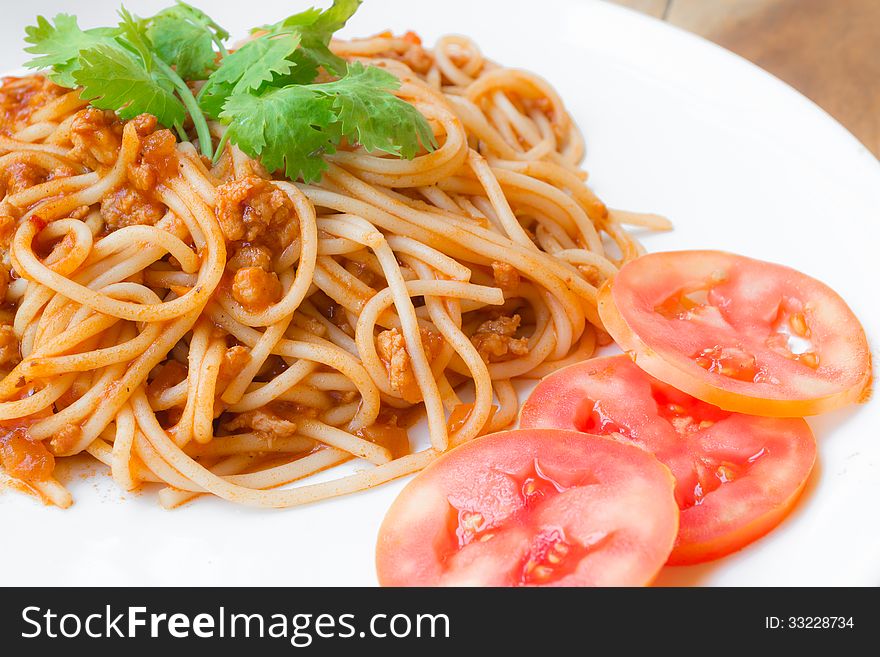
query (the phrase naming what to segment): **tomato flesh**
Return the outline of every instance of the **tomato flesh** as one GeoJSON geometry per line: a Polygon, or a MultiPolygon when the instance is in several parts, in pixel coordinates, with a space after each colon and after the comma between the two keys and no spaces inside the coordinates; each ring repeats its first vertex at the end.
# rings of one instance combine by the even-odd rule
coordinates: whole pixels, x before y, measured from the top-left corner
{"type": "Polygon", "coordinates": [[[608,331],[620,347],[634,355],[639,366],[654,376],[702,400],[728,410],[765,416],[792,417],[821,413],[866,398],[871,376],[871,358],[864,330],[846,303],[829,286],[787,267],[716,251],[686,251],[649,254],[627,264],[600,292],[599,312],[608,331]]]}
{"type": "Polygon", "coordinates": [[[711,560],[730,553],[763,536],[788,514],[806,483],[816,458],[816,443],[808,424],[801,418],[767,418],[728,412],[696,399],[646,374],[626,356],[596,358],[560,370],[541,381],[522,408],[519,425],[525,429],[556,428],[610,436],[643,448],[669,467],[676,480],[675,497],[681,510],[679,534],[669,564],[684,564],[711,560]]]}
{"type": "Polygon", "coordinates": [[[475,585],[486,586],[535,586],[644,585],[652,580],[671,552],[678,526],[678,510],[673,497],[673,481],[668,469],[643,450],[605,438],[566,430],[503,431],[465,444],[440,457],[406,486],[382,522],[377,545],[377,570],[380,583],[387,586],[475,585]]]}

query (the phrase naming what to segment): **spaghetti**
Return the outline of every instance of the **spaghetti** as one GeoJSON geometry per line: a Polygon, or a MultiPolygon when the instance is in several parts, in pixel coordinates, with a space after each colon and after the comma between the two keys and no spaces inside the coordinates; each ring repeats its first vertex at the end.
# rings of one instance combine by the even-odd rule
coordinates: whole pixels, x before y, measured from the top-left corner
{"type": "MultiPolygon", "coordinates": [[[[535,75],[489,63],[470,40],[446,36],[428,51],[413,34],[331,43],[338,56],[386,68],[402,81],[396,95],[415,106],[429,121],[440,147],[408,161],[348,147],[326,157],[330,165],[319,184],[304,184],[278,178],[228,143],[214,165],[146,114],[124,123],[38,75],[6,79],[0,91],[0,233],[3,261],[0,283],[6,302],[0,324],[0,455],[5,470],[60,507],[71,505],[71,495],[53,475],[55,458],[87,452],[107,466],[122,489],[161,483],[160,503],[173,508],[205,492],[249,506],[288,507],[367,488],[415,471],[455,445],[513,424],[519,407],[513,380],[542,377],[560,366],[588,357],[605,335],[596,309],[597,287],[642,250],[621,225],[666,229],[663,218],[608,210],[585,183],[583,139],[553,88],[535,75]],[[369,467],[331,481],[308,483],[307,477],[356,458],[369,467]],[[413,453],[406,429],[424,412],[431,445],[413,453]]],[[[224,125],[211,124],[214,143],[222,144],[224,125]]]]}

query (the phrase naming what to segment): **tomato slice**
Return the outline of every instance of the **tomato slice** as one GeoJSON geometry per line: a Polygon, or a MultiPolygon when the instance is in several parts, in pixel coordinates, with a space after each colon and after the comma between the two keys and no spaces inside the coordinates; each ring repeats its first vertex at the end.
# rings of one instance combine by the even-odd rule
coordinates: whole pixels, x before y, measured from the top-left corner
{"type": "Polygon", "coordinates": [[[770,531],[789,513],[808,479],[816,457],[816,441],[807,423],[801,418],[765,418],[724,411],[683,393],[641,371],[626,355],[592,359],[555,372],[538,385],[521,410],[520,425],[523,429],[552,428],[583,431],[592,434],[611,435],[651,452],[670,469],[676,480],[675,498],[681,510],[679,535],[668,563],[675,565],[711,560],[736,551],[770,531]]]}
{"type": "Polygon", "coordinates": [[[377,568],[380,584],[390,586],[475,585],[483,586],[635,586],[650,583],[667,559],[678,531],[678,510],[673,497],[673,480],[668,470],[644,450],[601,437],[555,430],[499,432],[465,444],[440,457],[406,486],[385,516],[377,543],[377,568]]]}
{"type": "Polygon", "coordinates": [[[787,267],[717,251],[685,251],[649,254],[627,264],[600,293],[599,312],[608,332],[623,349],[635,355],[637,364],[648,373],[704,401],[730,411],[778,417],[792,417],[816,414],[867,398],[871,374],[871,358],[864,330],[846,303],[825,284],[787,267]]]}

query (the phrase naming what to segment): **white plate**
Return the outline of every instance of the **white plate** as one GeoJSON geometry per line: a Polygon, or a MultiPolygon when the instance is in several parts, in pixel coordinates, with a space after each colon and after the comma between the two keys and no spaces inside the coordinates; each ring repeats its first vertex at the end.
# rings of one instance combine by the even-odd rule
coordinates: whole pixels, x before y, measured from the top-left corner
{"type": "MultiPolygon", "coordinates": [[[[440,34],[455,32],[473,36],[488,56],[506,64],[535,70],[556,86],[586,134],[591,185],[612,207],[661,212],[676,221],[676,232],[646,239],[648,249],[721,248],[791,265],[828,283],[846,298],[874,340],[880,333],[880,307],[876,291],[880,276],[880,166],[867,150],[828,115],[784,84],[741,59],[692,35],[611,5],[573,0],[505,1],[445,0],[433,3],[371,0],[359,12],[346,33],[361,36],[387,29],[419,31],[429,44],[440,34]]],[[[0,494],[0,550],[4,556],[22,554],[22,568],[4,568],[3,584],[373,585],[374,538],[384,513],[405,482],[399,481],[363,494],[292,510],[262,511],[238,507],[216,500],[202,500],[170,513],[160,509],[151,490],[136,495],[120,494],[107,478],[97,475],[70,481],[77,504],[65,512],[9,491],[0,494]]],[[[880,402],[876,401],[812,421],[820,444],[820,461],[799,507],[778,530],[737,554],[706,566],[666,569],[660,583],[736,585],[880,584],[880,402]]],[[[11,70],[26,59],[19,46],[23,28],[37,13],[76,12],[83,26],[110,23],[117,1],[81,3],[36,0],[5,5],[0,35],[0,63],[11,70]]],[[[306,3],[215,1],[204,4],[221,24],[239,29],[276,19],[306,3]]],[[[127,1],[128,8],[144,15],[170,3],[127,1]]]]}

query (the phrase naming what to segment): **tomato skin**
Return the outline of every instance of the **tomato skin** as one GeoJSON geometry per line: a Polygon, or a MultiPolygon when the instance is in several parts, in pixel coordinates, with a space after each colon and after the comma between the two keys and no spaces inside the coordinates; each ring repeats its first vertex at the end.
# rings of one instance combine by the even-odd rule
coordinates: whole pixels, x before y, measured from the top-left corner
{"type": "Polygon", "coordinates": [[[678,531],[678,509],[673,496],[673,479],[668,469],[644,451],[606,438],[559,430],[502,431],[464,444],[438,458],[405,487],[386,515],[379,532],[376,557],[378,579],[383,586],[477,585],[482,586],[640,586],[651,582],[668,557],[678,531]]]}
{"type": "Polygon", "coordinates": [[[797,417],[824,413],[868,398],[872,375],[871,356],[864,330],[845,302],[828,286],[800,272],[783,266],[716,251],[683,251],[650,254],[625,265],[613,280],[607,281],[599,291],[599,312],[608,333],[646,372],[701,400],[729,411],[772,417],[797,417]],[[718,305],[724,317],[742,325],[735,328],[755,331],[760,340],[753,335],[744,338],[759,357],[771,364],[766,379],[782,379],[774,382],[740,380],[709,371],[697,364],[697,343],[711,349],[716,339],[711,322],[706,323],[702,332],[689,321],[664,317],[657,310],[678,291],[702,283],[720,270],[726,272],[732,280],[720,282],[718,289],[724,289],[727,297],[718,305]],[[786,295],[805,300],[815,321],[811,338],[818,343],[819,353],[812,371],[791,353],[786,358],[760,342],[780,337],[769,330],[777,311],[781,313],[786,295]],[[746,319],[739,323],[734,317],[740,312],[746,319]]]}
{"type": "Polygon", "coordinates": [[[555,428],[610,435],[651,452],[671,470],[676,480],[676,501],[681,507],[679,536],[668,563],[678,565],[708,561],[727,555],[760,538],[782,521],[799,498],[816,460],[816,441],[805,420],[798,418],[767,418],[727,412],[700,401],[644,373],[625,356],[595,358],[560,370],[541,381],[521,409],[520,426],[524,428],[555,428]]]}
{"type": "MultiPolygon", "coordinates": [[[[758,506],[762,498],[773,496],[780,500],[777,505],[752,513],[749,519],[727,533],[719,535],[711,530],[712,520],[726,509],[741,504],[748,504],[749,500],[740,496],[741,491],[725,490],[724,485],[708,497],[706,503],[683,510],[680,530],[676,545],[668,561],[668,565],[685,565],[714,560],[732,553],[761,538],[775,528],[789,515],[801,496],[816,460],[816,445],[814,437],[808,444],[809,448],[800,452],[793,448],[799,438],[774,440],[777,452],[773,455],[781,460],[788,460],[790,469],[799,473],[795,487],[784,485],[779,488],[785,492],[779,493],[773,489],[780,484],[770,471],[763,487],[750,491],[749,498],[758,500],[758,506]]],[[[792,434],[803,433],[796,427],[791,427],[792,434]]],[[[759,418],[764,423],[773,422],[773,419],[759,418]]],[[[767,430],[775,431],[779,428],[775,426],[767,430]]],[[[736,428],[728,427],[735,435],[736,428]]],[[[767,469],[774,467],[768,463],[767,469]]]]}

